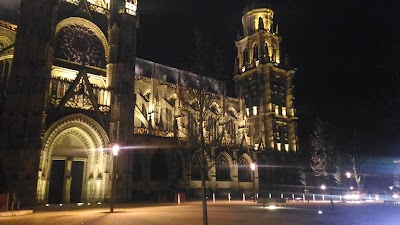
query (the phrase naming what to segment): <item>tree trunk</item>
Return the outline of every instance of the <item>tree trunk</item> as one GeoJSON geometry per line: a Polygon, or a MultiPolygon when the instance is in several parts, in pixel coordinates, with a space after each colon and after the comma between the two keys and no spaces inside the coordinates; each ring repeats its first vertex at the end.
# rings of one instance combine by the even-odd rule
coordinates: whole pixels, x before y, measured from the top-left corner
{"type": "MultiPolygon", "coordinates": [[[[204,167],[203,167],[201,175],[201,179],[202,195],[202,202],[203,220],[203,225],[208,225],[207,205],[206,196],[206,191],[205,176],[205,172],[204,167]]],[[[202,154],[203,156],[201,157],[204,157],[204,153],[202,154]]]]}

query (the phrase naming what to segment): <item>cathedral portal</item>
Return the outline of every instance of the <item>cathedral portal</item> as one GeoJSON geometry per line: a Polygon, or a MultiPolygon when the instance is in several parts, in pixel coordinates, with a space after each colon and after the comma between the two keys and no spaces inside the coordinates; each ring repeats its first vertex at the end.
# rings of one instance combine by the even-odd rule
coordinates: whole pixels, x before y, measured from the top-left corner
{"type": "Polygon", "coordinates": [[[53,124],[46,132],[43,142],[43,148],[41,152],[37,194],[37,198],[38,202],[47,203],[71,203],[93,201],[91,202],[103,201],[109,198],[110,190],[109,176],[112,166],[112,160],[109,149],[109,140],[103,128],[94,120],[82,114],[75,114],[61,119],[53,124]]]}

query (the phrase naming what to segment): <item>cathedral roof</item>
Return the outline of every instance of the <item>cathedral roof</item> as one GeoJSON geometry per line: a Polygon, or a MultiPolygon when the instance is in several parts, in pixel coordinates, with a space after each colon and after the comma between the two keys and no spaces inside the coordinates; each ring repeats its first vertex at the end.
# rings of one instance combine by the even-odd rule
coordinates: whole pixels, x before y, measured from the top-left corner
{"type": "Polygon", "coordinates": [[[249,0],[245,7],[243,11],[243,15],[244,14],[252,10],[262,8],[271,8],[271,0],[249,0]]]}

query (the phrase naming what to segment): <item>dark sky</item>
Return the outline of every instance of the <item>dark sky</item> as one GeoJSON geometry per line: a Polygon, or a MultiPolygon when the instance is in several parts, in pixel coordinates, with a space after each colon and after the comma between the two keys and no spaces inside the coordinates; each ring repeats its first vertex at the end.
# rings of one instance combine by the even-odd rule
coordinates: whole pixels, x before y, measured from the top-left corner
{"type": "MultiPolygon", "coordinates": [[[[301,145],[306,147],[313,124],[313,118],[317,114],[337,133],[346,139],[351,128],[359,131],[362,151],[399,156],[400,148],[400,27],[400,1],[390,0],[274,0],[272,8],[275,13],[274,23],[279,25],[279,32],[283,38],[282,55],[288,54],[292,65],[297,69],[295,80],[296,105],[299,118],[299,136],[301,145]]],[[[189,68],[194,31],[198,30],[207,35],[214,45],[219,45],[225,58],[226,73],[230,75],[233,71],[234,55],[234,41],[238,32],[241,28],[241,16],[247,0],[139,0],[140,26],[138,36],[138,57],[180,68],[189,68]]],[[[15,8],[16,0],[0,0],[0,7],[15,8]]],[[[9,17],[11,10],[6,10],[0,17],[9,17]]]]}
{"type": "MultiPolygon", "coordinates": [[[[314,118],[317,113],[339,139],[347,140],[352,130],[357,130],[361,141],[361,151],[399,156],[400,149],[400,111],[400,34],[400,5],[399,1],[325,0],[277,0],[272,2],[275,13],[274,23],[279,25],[279,31],[283,39],[282,48],[283,54],[288,54],[292,65],[297,68],[296,79],[296,103],[299,120],[299,135],[302,146],[307,146],[314,118]]],[[[234,41],[241,26],[242,11],[247,1],[241,0],[207,0],[203,1],[171,0],[148,0],[140,2],[139,56],[148,59],[180,68],[187,66],[193,39],[193,34],[196,29],[208,34],[216,44],[220,45],[226,60],[226,69],[228,74],[232,74],[234,59],[234,41]]]]}

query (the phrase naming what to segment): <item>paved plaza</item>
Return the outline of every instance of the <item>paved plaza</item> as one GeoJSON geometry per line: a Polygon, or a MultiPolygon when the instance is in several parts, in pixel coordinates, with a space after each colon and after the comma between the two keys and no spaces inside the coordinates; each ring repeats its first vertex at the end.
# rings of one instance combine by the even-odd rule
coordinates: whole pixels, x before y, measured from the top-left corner
{"type": "MultiPolygon", "coordinates": [[[[381,203],[367,203],[359,204],[335,203],[333,211],[330,202],[320,203],[301,203],[291,202],[280,208],[274,210],[257,206],[254,202],[248,201],[247,202],[237,201],[227,202],[224,201],[215,203],[209,202],[209,224],[212,225],[257,225],[261,224],[282,225],[318,225],[322,224],[327,225],[335,224],[346,225],[396,225],[400,224],[400,205],[388,205],[381,203]],[[319,210],[323,214],[318,214],[319,210]]],[[[38,207],[33,214],[10,217],[0,217],[0,224],[9,225],[122,225],[202,225],[202,217],[201,202],[189,202],[180,205],[174,204],[150,204],[146,205],[130,204],[116,204],[115,213],[110,213],[106,205],[100,205],[82,206],[70,205],[43,207],[38,207]]]]}

